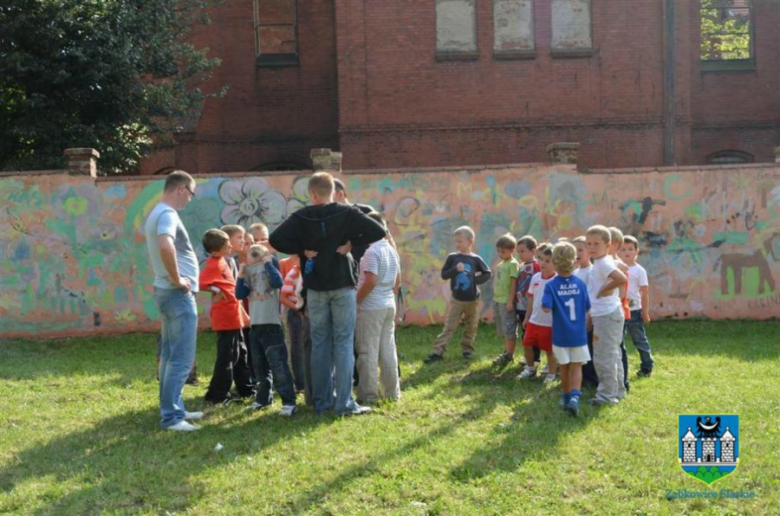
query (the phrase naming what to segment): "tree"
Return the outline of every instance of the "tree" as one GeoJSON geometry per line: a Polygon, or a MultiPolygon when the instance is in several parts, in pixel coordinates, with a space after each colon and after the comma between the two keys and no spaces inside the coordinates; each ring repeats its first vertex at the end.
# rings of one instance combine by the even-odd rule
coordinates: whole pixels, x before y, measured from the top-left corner
{"type": "Polygon", "coordinates": [[[200,87],[220,60],[207,57],[207,49],[197,49],[184,39],[193,26],[209,22],[205,12],[214,0],[4,0],[0,5],[0,169],[61,168],[64,164],[62,150],[69,147],[94,147],[101,153],[100,167],[102,172],[115,173],[133,171],[140,158],[149,153],[153,139],[159,141],[169,138],[184,118],[198,115],[206,96],[200,87]]]}

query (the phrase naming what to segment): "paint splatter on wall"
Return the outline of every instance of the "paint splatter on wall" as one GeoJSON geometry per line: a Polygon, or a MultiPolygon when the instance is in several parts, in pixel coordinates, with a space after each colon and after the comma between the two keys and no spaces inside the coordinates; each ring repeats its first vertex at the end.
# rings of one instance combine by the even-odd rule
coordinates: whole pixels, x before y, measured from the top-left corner
{"type": "MultiPolygon", "coordinates": [[[[537,166],[479,171],[344,175],[351,201],[369,203],[384,213],[401,252],[406,299],[406,321],[417,325],[442,321],[449,295],[448,284],[440,279],[440,267],[452,247],[452,230],[467,223],[478,233],[474,250],[495,266],[494,240],[507,231],[518,237],[530,233],[540,240],[578,236],[591,224],[615,225],[638,238],[643,252],[639,260],[649,272],[654,317],[767,318],[780,315],[780,167],[760,165],[726,169],[582,175],[567,166],[537,166]]],[[[161,197],[162,181],[154,178],[147,181],[115,179],[95,181],[88,177],[27,174],[0,178],[0,336],[56,336],[150,330],[158,325],[142,228],[145,216],[161,197]]],[[[198,194],[181,216],[202,258],[199,239],[205,230],[228,223],[250,224],[261,220],[272,228],[308,202],[305,176],[235,176],[198,178],[198,194]]],[[[492,287],[483,288],[483,316],[490,317],[492,287]]],[[[201,295],[200,302],[205,324],[209,296],[201,295]]]]}

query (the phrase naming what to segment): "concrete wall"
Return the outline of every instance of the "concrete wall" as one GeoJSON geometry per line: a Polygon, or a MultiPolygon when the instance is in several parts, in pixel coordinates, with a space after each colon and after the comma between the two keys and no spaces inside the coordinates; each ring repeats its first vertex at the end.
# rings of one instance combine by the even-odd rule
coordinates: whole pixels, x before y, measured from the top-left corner
{"type": "MultiPolygon", "coordinates": [[[[615,170],[597,174],[578,174],[571,165],[518,165],[518,167],[361,173],[344,175],[352,200],[369,203],[385,213],[400,248],[407,299],[407,322],[421,325],[443,320],[449,288],[439,277],[441,264],[452,247],[451,231],[461,224],[472,224],[478,235],[475,251],[494,264],[494,239],[508,231],[518,236],[529,233],[541,240],[576,236],[593,223],[616,225],[639,238],[644,252],[640,260],[649,271],[653,317],[768,318],[780,313],[780,164],[727,167],[615,170]]],[[[145,178],[110,178],[30,173],[0,178],[0,336],[48,337],[129,331],[153,331],[157,325],[142,227],[145,217],[161,196],[162,181],[145,178]]],[[[307,201],[307,176],[234,174],[229,176],[199,176],[197,197],[180,215],[197,244],[204,230],[227,223],[264,221],[273,227],[307,201]]],[[[483,291],[484,306],[489,307],[493,294],[489,285],[483,291]]],[[[202,311],[207,313],[208,295],[199,296],[202,311]]]]}

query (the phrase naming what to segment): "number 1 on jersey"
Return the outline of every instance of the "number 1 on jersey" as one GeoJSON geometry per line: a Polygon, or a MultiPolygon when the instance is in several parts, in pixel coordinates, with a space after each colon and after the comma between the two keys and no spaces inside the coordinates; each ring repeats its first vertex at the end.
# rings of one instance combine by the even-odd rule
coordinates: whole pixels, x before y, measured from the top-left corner
{"type": "Polygon", "coordinates": [[[571,298],[566,302],[563,304],[569,308],[569,310],[570,320],[573,322],[577,320],[576,316],[575,307],[575,302],[574,298],[571,298]]]}

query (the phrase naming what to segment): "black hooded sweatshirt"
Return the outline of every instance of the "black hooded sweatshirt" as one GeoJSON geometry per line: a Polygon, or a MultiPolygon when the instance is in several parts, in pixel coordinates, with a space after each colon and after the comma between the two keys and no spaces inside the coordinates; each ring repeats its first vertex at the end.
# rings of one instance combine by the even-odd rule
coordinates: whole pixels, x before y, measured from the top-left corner
{"type": "Polygon", "coordinates": [[[335,250],[349,240],[353,247],[370,244],[385,237],[387,232],[380,224],[363,213],[358,207],[334,203],[308,206],[296,211],[279,226],[269,237],[269,242],[274,249],[287,254],[297,254],[300,259],[304,288],[316,291],[330,291],[357,285],[357,267],[351,254],[341,255],[335,250]],[[304,252],[308,250],[315,251],[319,254],[309,264],[304,252]]]}

